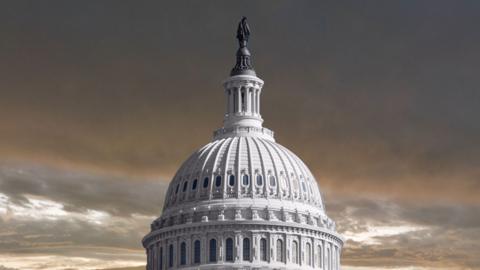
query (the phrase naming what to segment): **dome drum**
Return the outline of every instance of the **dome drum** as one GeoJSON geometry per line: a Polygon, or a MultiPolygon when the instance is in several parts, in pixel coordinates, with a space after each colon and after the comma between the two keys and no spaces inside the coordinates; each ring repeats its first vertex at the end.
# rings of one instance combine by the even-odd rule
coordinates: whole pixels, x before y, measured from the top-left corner
{"type": "Polygon", "coordinates": [[[261,223],[253,224],[248,224],[236,222],[216,222],[208,225],[204,223],[196,224],[186,224],[177,227],[173,230],[160,230],[150,234],[150,241],[146,243],[147,252],[151,261],[149,262],[153,269],[339,269],[339,260],[342,243],[341,238],[337,235],[333,235],[328,231],[324,231],[307,227],[294,227],[279,223],[265,224],[261,223]]]}

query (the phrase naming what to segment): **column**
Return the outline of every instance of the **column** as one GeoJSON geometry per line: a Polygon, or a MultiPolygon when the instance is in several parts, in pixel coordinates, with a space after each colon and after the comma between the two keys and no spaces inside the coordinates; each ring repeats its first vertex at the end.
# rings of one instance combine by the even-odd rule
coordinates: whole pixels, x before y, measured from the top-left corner
{"type": "Polygon", "coordinates": [[[336,269],[339,270],[340,268],[340,254],[338,246],[335,247],[336,259],[336,269]]]}
{"type": "Polygon", "coordinates": [[[151,257],[150,252],[150,248],[147,248],[146,250],[147,260],[147,264],[146,268],[147,270],[151,270],[151,262],[150,264],[151,257]]]}
{"type": "Polygon", "coordinates": [[[270,234],[269,237],[269,244],[270,255],[268,259],[269,262],[277,261],[279,259],[277,258],[276,257],[276,242],[273,236],[273,235],[270,234]]]}
{"type": "Polygon", "coordinates": [[[298,253],[299,265],[303,265],[304,263],[304,241],[302,236],[299,236],[298,239],[298,244],[299,242],[298,249],[298,253]]]}
{"type": "Polygon", "coordinates": [[[234,113],[234,88],[230,88],[229,91],[229,109],[228,113],[230,114],[234,113]]]}
{"type": "Polygon", "coordinates": [[[256,114],[255,95],[255,88],[251,87],[253,88],[250,88],[250,93],[249,91],[251,98],[251,103],[250,101],[251,110],[251,114],[254,115],[256,114]]]}
{"type": "Polygon", "coordinates": [[[246,114],[251,114],[252,109],[251,104],[251,88],[245,88],[245,100],[246,98],[245,103],[246,101],[245,107],[245,111],[248,113],[246,114]]]}
{"type": "Polygon", "coordinates": [[[157,259],[158,255],[157,254],[158,250],[156,245],[155,243],[152,249],[153,250],[152,259],[152,268],[153,270],[157,270],[157,259]]]}
{"type": "Polygon", "coordinates": [[[193,251],[192,253],[193,247],[193,241],[191,236],[189,236],[187,241],[186,242],[186,264],[189,265],[193,264],[193,251]]]}
{"type": "Polygon", "coordinates": [[[238,88],[234,88],[236,89],[237,103],[237,111],[236,111],[237,113],[241,112],[242,108],[240,107],[242,107],[241,94],[241,89],[239,86],[238,88]]]}
{"type": "Polygon", "coordinates": [[[259,236],[256,234],[252,234],[251,250],[252,260],[253,261],[257,261],[260,259],[259,248],[259,236]]]}
{"type": "Polygon", "coordinates": [[[256,107],[256,89],[254,88],[252,88],[252,114],[255,115],[257,114],[256,107]]]}
{"type": "Polygon", "coordinates": [[[257,89],[257,106],[256,110],[257,108],[257,113],[260,114],[260,89],[257,89]]]}
{"type": "Polygon", "coordinates": [[[256,89],[254,88],[252,88],[252,112],[255,116],[258,113],[256,109],[256,105],[257,101],[256,96],[256,89]]]}
{"type": "Polygon", "coordinates": [[[231,106],[230,99],[231,95],[231,91],[229,88],[226,92],[226,113],[227,115],[230,114],[231,106]]]}
{"type": "Polygon", "coordinates": [[[165,256],[166,248],[164,243],[163,241],[159,243],[160,250],[163,252],[159,252],[159,268],[157,269],[161,270],[165,269],[165,256]]]}
{"type": "Polygon", "coordinates": [[[209,251],[208,247],[208,243],[206,243],[210,240],[205,236],[202,236],[201,239],[201,259],[201,264],[205,264],[208,260],[209,251]]]}
{"type": "Polygon", "coordinates": [[[242,242],[243,240],[241,236],[241,232],[239,231],[235,231],[234,244],[235,249],[234,250],[234,262],[238,262],[242,260],[242,242]]]}
{"type": "Polygon", "coordinates": [[[292,241],[290,237],[288,236],[286,236],[285,241],[285,260],[287,264],[292,263],[292,258],[291,260],[292,254],[291,255],[292,250],[292,245],[291,241],[292,241]]]}
{"type": "Polygon", "coordinates": [[[224,260],[224,245],[225,237],[223,235],[219,235],[217,239],[217,261],[219,262],[223,262],[224,260]]]}

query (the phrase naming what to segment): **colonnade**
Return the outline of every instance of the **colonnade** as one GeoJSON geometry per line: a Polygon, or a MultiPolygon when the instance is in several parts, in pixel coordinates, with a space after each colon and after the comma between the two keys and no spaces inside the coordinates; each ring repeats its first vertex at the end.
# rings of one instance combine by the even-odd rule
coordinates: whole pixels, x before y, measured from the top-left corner
{"type": "Polygon", "coordinates": [[[181,268],[204,265],[224,265],[230,263],[236,265],[260,265],[265,264],[265,268],[309,269],[340,270],[340,247],[331,241],[300,235],[291,235],[283,233],[241,232],[236,231],[212,234],[196,234],[173,237],[153,243],[147,249],[147,270],[181,269],[181,268]]]}
{"type": "Polygon", "coordinates": [[[244,115],[260,115],[260,94],[261,90],[258,88],[241,86],[243,87],[233,87],[226,90],[227,96],[227,115],[239,114],[244,115]]]}

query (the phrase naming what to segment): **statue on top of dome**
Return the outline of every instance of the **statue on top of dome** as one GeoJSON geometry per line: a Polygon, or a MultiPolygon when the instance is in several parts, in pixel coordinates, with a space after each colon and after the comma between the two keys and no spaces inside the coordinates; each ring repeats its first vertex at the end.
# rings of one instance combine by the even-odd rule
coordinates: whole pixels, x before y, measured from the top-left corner
{"type": "Polygon", "coordinates": [[[247,21],[247,19],[244,15],[238,25],[237,34],[237,38],[239,42],[240,47],[246,47],[247,45],[250,33],[250,30],[247,21]]]}
{"type": "Polygon", "coordinates": [[[239,47],[236,54],[236,65],[232,70],[230,74],[231,76],[240,75],[251,75],[256,76],[256,75],[251,62],[251,55],[247,47],[248,42],[250,34],[250,29],[246,17],[242,17],[242,18],[238,25],[237,32],[237,38],[239,43],[239,47]]]}

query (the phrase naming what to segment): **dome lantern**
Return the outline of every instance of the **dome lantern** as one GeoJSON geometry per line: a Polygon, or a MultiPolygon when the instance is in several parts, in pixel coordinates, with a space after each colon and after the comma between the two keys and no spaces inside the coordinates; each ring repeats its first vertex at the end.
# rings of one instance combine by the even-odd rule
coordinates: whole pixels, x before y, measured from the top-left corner
{"type": "Polygon", "coordinates": [[[260,113],[260,99],[264,81],[257,77],[251,63],[251,55],[247,47],[250,34],[250,29],[246,21],[246,17],[243,17],[238,26],[237,34],[237,38],[239,42],[239,48],[237,51],[237,61],[235,66],[232,70],[231,75],[223,84],[225,90],[226,100],[226,111],[224,119],[224,127],[214,132],[214,138],[219,138],[238,135],[240,133],[248,135],[258,135],[273,141],[273,132],[267,129],[262,127],[263,120],[260,113]]]}

